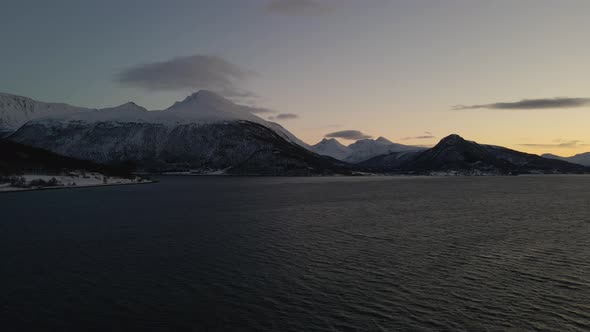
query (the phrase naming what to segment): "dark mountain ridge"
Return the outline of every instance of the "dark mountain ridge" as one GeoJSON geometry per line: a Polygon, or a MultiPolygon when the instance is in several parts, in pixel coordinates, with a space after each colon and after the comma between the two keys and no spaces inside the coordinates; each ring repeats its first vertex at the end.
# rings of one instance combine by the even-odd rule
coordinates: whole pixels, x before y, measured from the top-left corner
{"type": "Polygon", "coordinates": [[[4,139],[0,139],[0,175],[16,175],[26,173],[36,173],[52,175],[58,175],[67,172],[84,170],[82,171],[96,172],[107,175],[127,177],[131,176],[130,170],[122,165],[119,167],[111,167],[84,160],[62,156],[46,150],[17,143],[4,139]]]}
{"type": "Polygon", "coordinates": [[[585,173],[589,171],[586,167],[558,160],[544,158],[537,155],[525,153],[498,146],[479,144],[475,142],[466,140],[459,135],[453,134],[444,138],[434,147],[423,152],[411,153],[394,153],[373,158],[358,165],[363,169],[372,171],[414,174],[429,174],[439,172],[453,172],[466,175],[473,174],[508,175],[527,174],[585,173]]]}

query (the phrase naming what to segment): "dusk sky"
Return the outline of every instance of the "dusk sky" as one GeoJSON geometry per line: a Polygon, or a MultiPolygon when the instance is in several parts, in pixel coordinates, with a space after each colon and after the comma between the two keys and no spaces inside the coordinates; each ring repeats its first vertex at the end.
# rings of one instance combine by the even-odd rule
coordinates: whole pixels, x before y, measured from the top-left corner
{"type": "Polygon", "coordinates": [[[162,109],[200,89],[213,90],[237,102],[271,110],[258,116],[273,118],[306,142],[314,144],[328,134],[340,131],[359,131],[358,136],[384,137],[403,144],[432,145],[449,133],[457,133],[468,139],[530,152],[569,155],[590,151],[590,1],[578,0],[430,0],[259,0],[171,1],[3,0],[0,12],[0,91],[47,101],[64,102],[78,106],[107,107],[133,101],[149,109],[162,109]]]}

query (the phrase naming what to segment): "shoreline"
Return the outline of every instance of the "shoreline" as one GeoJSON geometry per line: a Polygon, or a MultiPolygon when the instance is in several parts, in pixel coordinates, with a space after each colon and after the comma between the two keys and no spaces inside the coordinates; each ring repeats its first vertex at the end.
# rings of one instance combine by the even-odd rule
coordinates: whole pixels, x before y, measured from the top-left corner
{"type": "Polygon", "coordinates": [[[71,189],[94,188],[102,187],[121,186],[135,185],[152,184],[157,183],[160,181],[152,180],[146,180],[141,182],[121,183],[101,184],[87,185],[65,186],[40,187],[29,188],[7,187],[3,188],[11,188],[7,190],[3,190],[0,186],[0,194],[5,193],[10,193],[25,192],[47,190],[56,190],[71,189]]]}
{"type": "MultiPolygon", "coordinates": [[[[332,175],[298,176],[275,176],[253,175],[231,175],[227,174],[223,175],[201,174],[163,174],[151,173],[150,175],[157,177],[211,177],[218,178],[247,177],[270,178],[375,178],[456,178],[481,178],[496,177],[501,178],[510,177],[541,177],[550,176],[579,177],[590,176],[590,174],[522,174],[517,176],[501,175],[419,175],[397,174],[375,174],[362,176],[354,175],[332,175]]],[[[160,182],[159,180],[147,180],[139,182],[118,183],[83,185],[70,186],[72,185],[60,186],[23,188],[15,187],[4,187],[0,186],[0,194],[9,193],[25,192],[47,190],[55,190],[76,189],[121,186],[152,184],[160,182]]]]}

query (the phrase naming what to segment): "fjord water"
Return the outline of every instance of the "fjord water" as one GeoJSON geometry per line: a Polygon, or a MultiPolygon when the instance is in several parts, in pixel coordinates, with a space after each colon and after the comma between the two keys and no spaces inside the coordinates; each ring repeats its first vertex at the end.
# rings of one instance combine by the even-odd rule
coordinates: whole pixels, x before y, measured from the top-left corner
{"type": "Polygon", "coordinates": [[[0,198],[1,283],[0,324],[22,330],[253,330],[299,331],[304,330],[549,330],[590,330],[590,176],[526,176],[520,177],[437,177],[281,178],[214,177],[160,177],[157,184],[2,194],[0,198]]]}

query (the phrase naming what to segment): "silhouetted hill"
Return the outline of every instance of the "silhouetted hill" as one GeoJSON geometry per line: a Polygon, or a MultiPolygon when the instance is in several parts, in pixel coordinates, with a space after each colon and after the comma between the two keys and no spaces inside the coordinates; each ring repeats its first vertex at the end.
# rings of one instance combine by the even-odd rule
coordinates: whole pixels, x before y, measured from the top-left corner
{"type": "Polygon", "coordinates": [[[97,172],[108,175],[125,176],[129,176],[130,172],[123,167],[116,168],[98,164],[88,161],[62,156],[49,151],[20,144],[4,139],[0,139],[0,174],[9,175],[30,172],[48,174],[58,174],[69,171],[75,171],[79,170],[97,172]]]}
{"type": "Polygon", "coordinates": [[[525,153],[498,146],[484,145],[463,139],[461,136],[453,134],[443,139],[434,147],[425,151],[411,154],[395,153],[376,157],[358,165],[366,170],[420,174],[439,172],[456,172],[460,174],[496,174],[501,175],[531,173],[584,173],[589,171],[583,166],[562,161],[544,158],[537,155],[525,153]]]}

